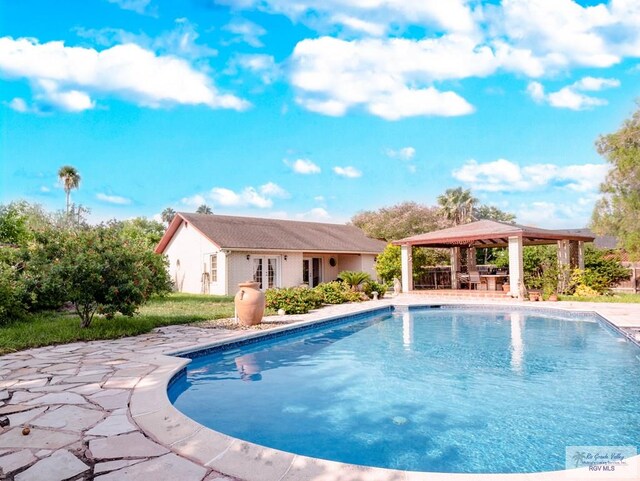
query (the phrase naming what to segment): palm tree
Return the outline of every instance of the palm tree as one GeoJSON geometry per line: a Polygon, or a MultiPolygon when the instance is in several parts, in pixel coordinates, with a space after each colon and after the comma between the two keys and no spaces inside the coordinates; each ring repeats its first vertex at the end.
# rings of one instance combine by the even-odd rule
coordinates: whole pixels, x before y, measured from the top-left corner
{"type": "Polygon", "coordinates": [[[441,195],[437,199],[439,205],[444,217],[455,225],[465,224],[474,220],[473,215],[474,208],[478,200],[472,196],[470,189],[464,190],[460,187],[453,189],[448,189],[441,195]]]}
{"type": "Polygon", "coordinates": [[[65,165],[60,168],[58,172],[58,177],[63,185],[64,190],[66,194],[66,212],[68,216],[70,212],[70,194],[71,190],[79,188],[81,177],[78,172],[77,169],[71,166],[65,165]]]}
{"type": "Polygon", "coordinates": [[[213,212],[211,208],[205,204],[202,204],[197,208],[196,213],[201,214],[213,215],[213,212]]]}
{"type": "Polygon", "coordinates": [[[172,221],[176,214],[175,210],[170,207],[167,207],[162,211],[161,216],[162,221],[169,225],[172,221]]]}
{"type": "Polygon", "coordinates": [[[366,282],[371,280],[370,275],[364,272],[344,271],[338,275],[338,279],[342,280],[345,283],[354,291],[359,291],[362,284],[366,282]]]}

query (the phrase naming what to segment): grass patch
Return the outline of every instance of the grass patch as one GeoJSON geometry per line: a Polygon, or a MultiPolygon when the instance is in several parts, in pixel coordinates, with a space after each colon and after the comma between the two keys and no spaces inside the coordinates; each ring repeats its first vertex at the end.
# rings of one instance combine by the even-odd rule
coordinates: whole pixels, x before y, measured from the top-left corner
{"type": "Polygon", "coordinates": [[[559,296],[559,300],[564,301],[589,302],[602,303],[640,303],[640,294],[631,294],[622,293],[618,294],[607,295],[586,297],[571,296],[563,295],[559,296]]]}
{"type": "Polygon", "coordinates": [[[176,293],[165,297],[153,299],[146,305],[142,307],[135,317],[116,316],[113,320],[109,320],[96,316],[89,328],[81,329],[79,317],[72,312],[48,312],[33,314],[23,319],[0,327],[0,355],[29,348],[80,341],[87,341],[105,339],[114,339],[146,333],[157,327],[232,317],[234,313],[233,296],[213,296],[176,293]]]}

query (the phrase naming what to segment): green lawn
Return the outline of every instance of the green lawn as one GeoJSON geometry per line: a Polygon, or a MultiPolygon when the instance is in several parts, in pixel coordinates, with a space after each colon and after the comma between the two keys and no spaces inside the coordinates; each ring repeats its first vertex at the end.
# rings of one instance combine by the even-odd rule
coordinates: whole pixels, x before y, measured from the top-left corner
{"type": "Polygon", "coordinates": [[[563,295],[559,296],[559,300],[564,301],[590,302],[609,303],[640,303],[640,294],[614,294],[612,295],[603,295],[601,296],[587,297],[567,296],[563,295]]]}
{"type": "Polygon", "coordinates": [[[79,317],[72,312],[48,312],[31,315],[25,319],[0,327],[0,355],[28,348],[81,341],[118,338],[137,335],[148,332],[156,327],[232,317],[234,313],[233,297],[184,294],[176,293],[163,298],[153,299],[145,306],[141,308],[139,314],[131,318],[122,316],[109,320],[96,316],[89,328],[81,329],[79,317]]]}

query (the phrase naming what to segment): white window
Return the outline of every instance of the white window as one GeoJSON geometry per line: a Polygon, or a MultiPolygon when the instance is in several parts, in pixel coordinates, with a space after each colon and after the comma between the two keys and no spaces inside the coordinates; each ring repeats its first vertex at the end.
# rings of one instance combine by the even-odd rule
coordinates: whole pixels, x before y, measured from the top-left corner
{"type": "Polygon", "coordinates": [[[214,254],[210,256],[210,282],[217,282],[218,278],[217,274],[218,270],[217,261],[217,254],[214,254]]]}

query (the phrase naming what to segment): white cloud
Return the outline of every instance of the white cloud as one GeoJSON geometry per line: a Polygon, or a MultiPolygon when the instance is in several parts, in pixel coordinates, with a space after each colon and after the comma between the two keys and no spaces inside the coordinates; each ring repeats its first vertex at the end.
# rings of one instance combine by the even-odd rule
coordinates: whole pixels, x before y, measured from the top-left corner
{"type": "Polygon", "coordinates": [[[386,25],[378,23],[367,21],[345,14],[338,14],[331,17],[331,23],[339,24],[350,29],[351,30],[373,36],[381,36],[385,34],[386,30],[386,25]]]}
{"type": "Polygon", "coordinates": [[[78,36],[90,39],[97,45],[110,47],[116,45],[133,43],[148,50],[152,50],[158,54],[169,54],[193,60],[217,56],[218,51],[198,42],[200,36],[197,30],[197,25],[190,22],[185,18],[176,18],[174,28],[151,37],[142,32],[134,33],[122,29],[106,27],[99,29],[89,29],[77,26],[74,30],[78,36]]]}
{"type": "Polygon", "coordinates": [[[570,85],[566,86],[555,92],[546,94],[543,86],[538,82],[530,82],[527,88],[527,91],[534,101],[541,103],[545,102],[554,107],[559,108],[565,108],[573,110],[583,110],[592,107],[606,105],[608,102],[604,99],[583,94],[581,91],[599,91],[605,88],[619,87],[620,83],[617,79],[607,78],[584,77],[570,85]]]}
{"type": "Polygon", "coordinates": [[[12,109],[16,111],[21,113],[25,113],[29,111],[30,109],[28,105],[24,99],[16,97],[16,98],[12,99],[7,105],[12,109]]]}
{"type": "Polygon", "coordinates": [[[198,207],[201,205],[206,204],[206,200],[203,195],[197,194],[189,197],[185,197],[181,199],[181,203],[188,206],[194,207],[198,207]]]}
{"type": "Polygon", "coordinates": [[[334,173],[340,176],[351,178],[357,178],[362,176],[362,172],[355,168],[351,166],[342,167],[338,166],[333,168],[334,173]]]}
{"type": "Polygon", "coordinates": [[[540,82],[533,81],[528,84],[527,88],[527,92],[531,97],[531,98],[537,102],[543,102],[545,99],[545,95],[544,88],[540,82]]]}
{"type": "Polygon", "coordinates": [[[231,42],[243,42],[255,48],[259,48],[264,46],[260,38],[267,33],[265,29],[259,25],[245,19],[235,19],[222,28],[236,36],[231,42]]]}
{"type": "Polygon", "coordinates": [[[151,0],[106,0],[110,3],[116,4],[121,8],[126,10],[130,10],[140,14],[144,14],[147,13],[147,8],[151,2],[151,0]]]}
{"type": "Polygon", "coordinates": [[[254,187],[245,187],[242,191],[237,193],[230,189],[218,187],[214,187],[211,191],[209,195],[212,201],[222,206],[231,206],[235,207],[242,206],[251,206],[261,208],[270,208],[273,204],[272,200],[258,193],[254,187]]]}
{"type": "Polygon", "coordinates": [[[434,27],[438,30],[469,32],[475,28],[473,13],[466,0],[306,0],[302,3],[289,0],[217,0],[217,3],[230,5],[238,9],[259,9],[264,11],[286,15],[295,22],[301,22],[320,31],[330,31],[336,24],[349,26],[352,30],[371,35],[379,31],[372,25],[391,26],[417,25],[427,27],[434,27]],[[352,25],[348,25],[345,19],[349,19],[352,25]]]}
{"type": "Polygon", "coordinates": [[[471,113],[474,109],[464,98],[451,91],[440,91],[432,85],[435,81],[490,75],[498,66],[498,61],[489,47],[480,47],[470,38],[458,35],[446,35],[436,39],[415,40],[398,38],[384,40],[370,39],[348,41],[329,37],[303,40],[297,44],[291,58],[292,71],[291,82],[298,91],[297,102],[307,109],[328,115],[339,116],[354,107],[361,106],[373,114],[389,120],[395,120],[405,117],[424,115],[457,116],[471,113]]]}
{"type": "Polygon", "coordinates": [[[582,110],[598,106],[606,105],[608,102],[603,99],[582,94],[570,87],[565,87],[558,91],[548,94],[547,99],[549,104],[554,107],[561,108],[565,108],[573,110],[582,110]]]}
{"type": "Polygon", "coordinates": [[[36,96],[36,99],[40,99],[45,103],[62,110],[70,112],[81,112],[85,110],[89,110],[95,108],[95,103],[87,93],[77,90],[60,91],[57,83],[49,80],[40,80],[38,83],[43,92],[36,96]]]}
{"type": "Polygon", "coordinates": [[[265,196],[270,197],[283,198],[287,198],[290,196],[288,192],[276,183],[272,182],[269,182],[259,187],[260,193],[265,196]]]}
{"type": "Polygon", "coordinates": [[[550,229],[583,228],[587,226],[589,222],[595,199],[591,198],[579,198],[577,202],[568,203],[544,201],[535,201],[520,205],[516,210],[518,222],[527,225],[550,229]]]}
{"type": "Polygon", "coordinates": [[[586,91],[599,91],[605,88],[614,88],[620,86],[620,81],[616,79],[610,78],[597,78],[588,76],[583,78],[578,81],[573,85],[575,89],[586,91]]]}
{"type": "Polygon", "coordinates": [[[391,158],[397,158],[403,160],[411,160],[415,156],[416,150],[414,147],[408,146],[395,150],[390,148],[385,150],[386,155],[391,158]]]}
{"type": "Polygon", "coordinates": [[[112,96],[131,101],[139,105],[155,108],[174,104],[195,105],[205,105],[211,108],[226,108],[242,110],[249,106],[248,102],[233,95],[220,93],[205,74],[196,70],[185,60],[170,55],[160,56],[135,44],[119,45],[100,51],[89,48],[65,46],[63,42],[55,41],[42,44],[33,39],[4,37],[0,39],[0,73],[9,78],[25,78],[31,81],[38,102],[73,111],[85,110],[94,106],[93,96],[112,96]]]}
{"type": "Polygon", "coordinates": [[[238,54],[231,60],[231,70],[232,72],[238,68],[249,71],[258,76],[263,83],[268,85],[274,82],[280,75],[279,66],[277,65],[273,56],[265,54],[238,54]]]}
{"type": "Polygon", "coordinates": [[[471,159],[458,169],[453,170],[452,175],[455,179],[468,185],[475,191],[500,192],[527,191],[545,188],[552,186],[578,192],[591,192],[596,190],[604,179],[608,171],[607,164],[579,164],[564,166],[560,166],[553,164],[535,164],[523,167],[506,159],[500,159],[491,162],[479,163],[475,160],[471,159]]]}
{"type": "Polygon", "coordinates": [[[308,175],[309,174],[317,174],[321,172],[321,168],[316,164],[310,160],[301,158],[294,161],[295,162],[290,163],[286,160],[287,165],[290,165],[292,169],[295,173],[308,175]]]}
{"type": "Polygon", "coordinates": [[[408,146],[395,150],[389,148],[385,150],[385,153],[389,158],[401,160],[406,166],[407,170],[411,173],[415,173],[417,170],[417,166],[413,163],[413,159],[417,150],[414,147],[408,146]]]}
{"type": "Polygon", "coordinates": [[[287,198],[290,196],[288,192],[276,183],[271,182],[262,185],[257,189],[250,186],[246,187],[242,190],[237,192],[227,188],[219,187],[213,187],[207,196],[216,204],[229,207],[240,207],[249,206],[263,209],[273,207],[273,198],[287,198]]]}
{"type": "Polygon", "coordinates": [[[105,194],[106,193],[96,193],[96,199],[100,200],[107,203],[118,205],[128,205],[132,203],[131,199],[122,196],[105,194]]]}
{"type": "Polygon", "coordinates": [[[490,10],[491,25],[498,37],[505,38],[512,52],[520,58],[521,67],[533,63],[539,63],[543,70],[551,70],[573,66],[608,67],[618,62],[621,58],[610,45],[602,31],[616,23],[616,19],[604,4],[584,7],[571,0],[504,0],[501,5],[490,10]]]}
{"type": "Polygon", "coordinates": [[[296,214],[296,219],[307,220],[315,220],[324,221],[330,219],[331,217],[327,210],[321,207],[317,207],[303,213],[296,214]]]}

